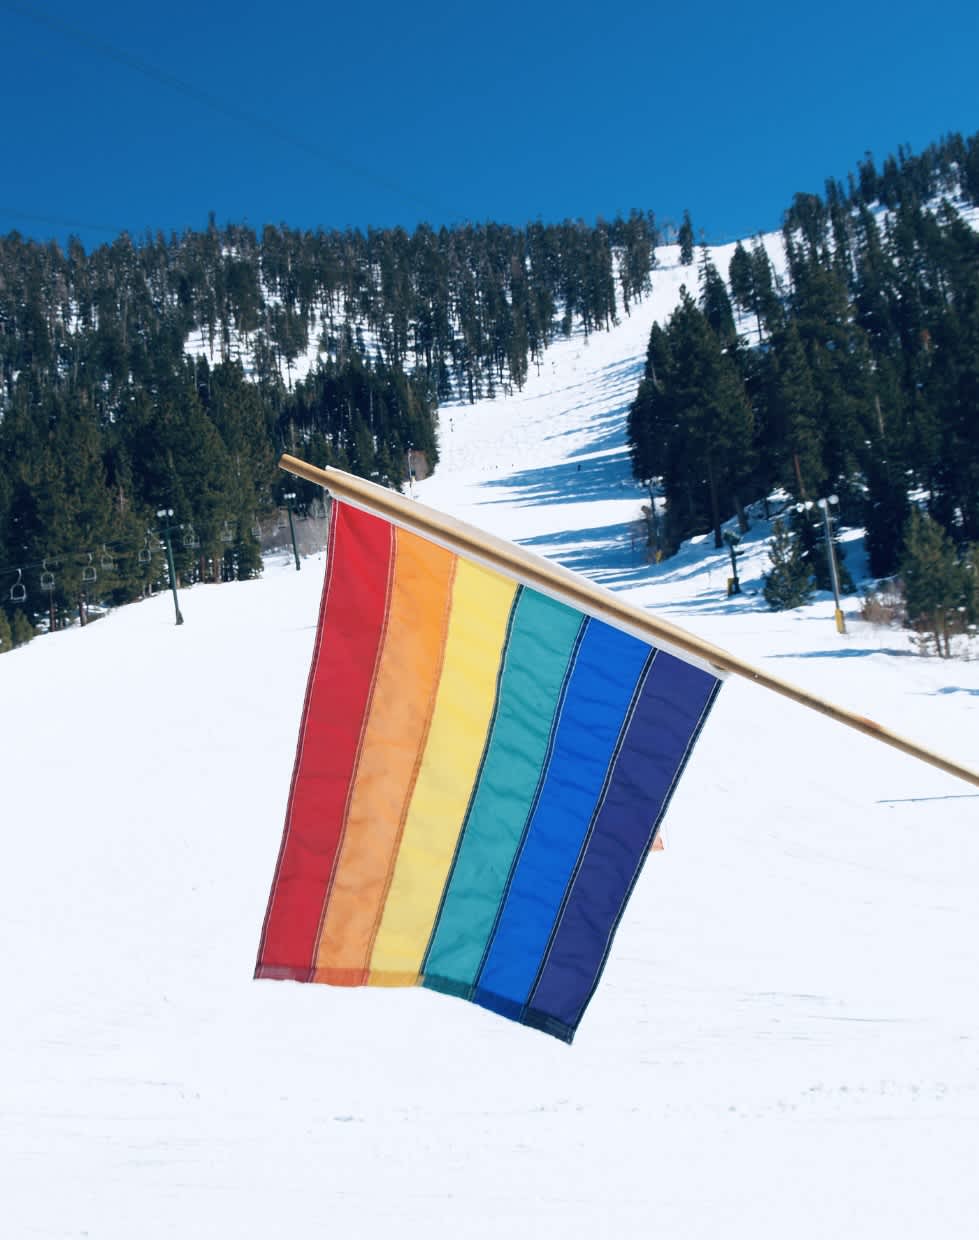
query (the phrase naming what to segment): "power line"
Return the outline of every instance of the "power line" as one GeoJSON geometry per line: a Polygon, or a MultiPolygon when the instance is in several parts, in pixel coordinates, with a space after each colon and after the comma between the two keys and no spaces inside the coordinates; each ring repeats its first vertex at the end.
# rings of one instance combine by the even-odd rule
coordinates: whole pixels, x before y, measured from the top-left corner
{"type": "MultiPolygon", "coordinates": [[[[0,568],[0,576],[6,576],[36,568],[53,569],[58,566],[63,566],[66,561],[82,560],[86,557],[101,554],[103,550],[114,550],[120,557],[142,549],[141,545],[128,540],[121,540],[114,542],[97,544],[98,550],[70,550],[50,554],[39,561],[31,562],[0,568]],[[129,548],[129,551],[120,551],[120,548],[129,548]]],[[[148,530],[146,534],[153,535],[158,532],[148,530]]]]}
{"type": "Polygon", "coordinates": [[[336,152],[306,141],[272,121],[241,108],[135,56],[112,44],[93,38],[83,30],[32,6],[0,0],[1,7],[75,41],[89,49],[240,123],[259,129],[309,155],[334,166],[412,205],[448,215],[459,214],[447,210],[445,205],[430,202],[336,152]]]}
{"type": "MultiPolygon", "coordinates": [[[[70,561],[84,561],[85,558],[103,554],[111,550],[121,558],[137,553],[148,547],[149,541],[155,538],[162,543],[162,530],[147,527],[142,543],[132,539],[123,539],[112,542],[98,542],[94,551],[90,547],[52,552],[39,561],[21,563],[5,567],[0,567],[0,577],[9,576],[39,568],[55,570],[70,561]]],[[[188,522],[175,527],[193,532],[193,524],[188,522]]],[[[253,528],[253,535],[256,528],[261,529],[261,518],[256,516],[253,528]]],[[[221,542],[229,543],[222,530],[221,542]]],[[[231,521],[225,521],[225,528],[231,521]]],[[[277,514],[282,510],[276,509],[277,514]]],[[[185,542],[184,549],[188,548],[185,542]]]]}
{"type": "Polygon", "coordinates": [[[129,230],[121,227],[99,224],[53,216],[30,213],[16,208],[0,205],[0,216],[47,224],[59,227],[76,228],[82,228],[91,231],[101,232],[111,235],[118,235],[129,230]]]}

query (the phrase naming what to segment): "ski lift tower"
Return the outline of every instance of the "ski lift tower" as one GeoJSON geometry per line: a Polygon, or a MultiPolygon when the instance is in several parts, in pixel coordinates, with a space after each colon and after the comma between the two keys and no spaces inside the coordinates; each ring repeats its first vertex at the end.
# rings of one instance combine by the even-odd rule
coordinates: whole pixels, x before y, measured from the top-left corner
{"type": "Polygon", "coordinates": [[[800,514],[818,508],[821,512],[824,520],[828,563],[834,598],[834,621],[838,634],[846,635],[845,621],[840,604],[840,582],[833,541],[833,533],[829,509],[831,505],[839,505],[838,496],[834,494],[816,501],[806,501],[795,505],[796,512],[800,514]]]}
{"type": "Polygon", "coordinates": [[[174,515],[174,510],[170,508],[160,508],[156,515],[161,522],[165,522],[161,530],[165,543],[170,583],[173,595],[175,611],[175,621],[176,625],[182,625],[184,621],[179,607],[171,538],[172,528],[170,523],[174,515]]]}
{"type": "Polygon", "coordinates": [[[283,496],[287,506],[288,517],[291,539],[295,562],[296,571],[300,571],[300,560],[297,547],[293,515],[293,503],[297,497],[296,492],[286,492],[283,496]]]}
{"type": "Polygon", "coordinates": [[[822,512],[825,526],[827,553],[835,604],[834,619],[838,633],[845,634],[846,630],[844,618],[840,603],[840,582],[833,540],[833,533],[830,512],[830,506],[839,504],[838,496],[834,494],[817,500],[817,505],[822,512]]]}

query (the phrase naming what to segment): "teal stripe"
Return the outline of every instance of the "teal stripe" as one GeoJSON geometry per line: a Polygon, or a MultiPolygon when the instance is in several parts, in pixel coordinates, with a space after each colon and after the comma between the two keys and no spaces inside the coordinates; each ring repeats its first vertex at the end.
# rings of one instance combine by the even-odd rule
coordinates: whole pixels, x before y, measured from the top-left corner
{"type": "Polygon", "coordinates": [[[423,970],[425,986],[462,995],[473,985],[492,931],[512,866],[540,782],[560,693],[583,617],[573,609],[527,588],[521,590],[505,655],[496,718],[423,970]]]}

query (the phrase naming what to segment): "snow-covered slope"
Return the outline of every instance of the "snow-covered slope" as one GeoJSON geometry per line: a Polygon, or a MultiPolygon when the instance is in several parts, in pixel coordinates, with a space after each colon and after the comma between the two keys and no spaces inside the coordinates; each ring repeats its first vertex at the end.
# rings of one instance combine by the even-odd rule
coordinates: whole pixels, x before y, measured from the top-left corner
{"type": "MultiPolygon", "coordinates": [[[[207,1237],[597,1237],[973,1237],[979,1204],[974,1152],[979,1123],[979,799],[968,787],[744,683],[728,682],[669,812],[666,852],[653,856],[629,906],[604,979],[572,1049],[456,1000],[423,991],[339,990],[250,980],[280,833],[322,575],[323,557],[307,559],[298,575],[283,556],[260,581],[187,591],[179,629],[166,596],[122,610],[83,631],[62,632],[0,658],[3,781],[0,1147],[4,1236],[117,1240],[207,1237]]],[[[725,598],[726,560],[699,541],[667,565],[647,566],[630,533],[643,494],[630,482],[623,427],[653,315],[662,314],[690,274],[662,254],[653,294],[614,332],[560,343],[517,398],[443,412],[441,470],[417,489],[425,500],[554,556],[717,642],[975,765],[979,665],[917,658],[897,633],[867,629],[847,606],[848,635],[836,635],[826,598],[794,614],[769,615],[754,593],[764,561],[764,528],[752,531],[742,598],[725,598]]]]}

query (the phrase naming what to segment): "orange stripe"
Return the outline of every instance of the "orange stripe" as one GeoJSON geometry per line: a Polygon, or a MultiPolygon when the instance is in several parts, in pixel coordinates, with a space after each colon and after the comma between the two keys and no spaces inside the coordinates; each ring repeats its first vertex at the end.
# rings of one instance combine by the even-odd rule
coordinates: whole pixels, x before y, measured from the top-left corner
{"type": "Polygon", "coordinates": [[[401,529],[396,529],[396,555],[386,636],[347,817],[342,847],[316,950],[314,981],[353,986],[365,984],[375,929],[383,904],[426,740],[440,676],[455,558],[451,553],[401,529]]]}

